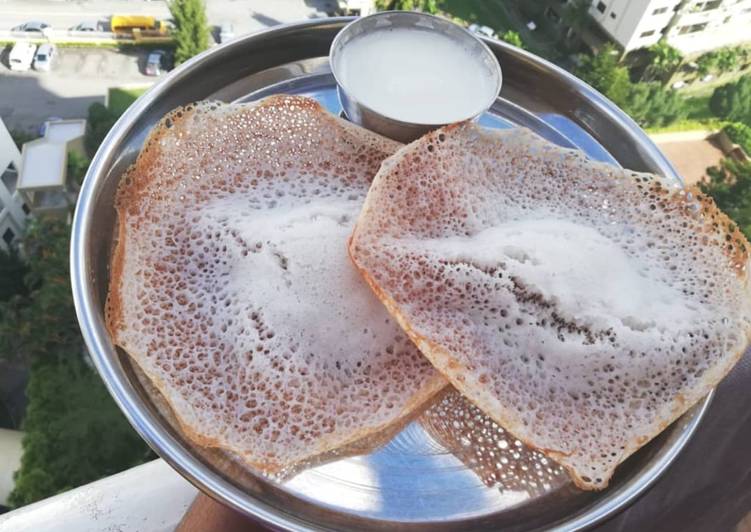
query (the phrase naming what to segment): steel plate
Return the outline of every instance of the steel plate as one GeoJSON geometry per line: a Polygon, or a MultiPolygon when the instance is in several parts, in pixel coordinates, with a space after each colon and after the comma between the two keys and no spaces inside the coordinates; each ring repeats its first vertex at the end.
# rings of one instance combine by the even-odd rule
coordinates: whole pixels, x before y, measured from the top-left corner
{"type": "MultiPolygon", "coordinates": [[[[518,476],[492,483],[482,481],[471,461],[458,458],[418,422],[411,423],[386,445],[364,455],[342,458],[312,467],[283,482],[272,481],[244,469],[224,453],[198,448],[181,436],[157,394],[137,374],[126,355],[113,347],[103,325],[103,304],[106,291],[114,221],[113,196],[122,172],[135,158],[147,132],[162,115],[176,106],[201,99],[244,102],[279,93],[305,94],[316,99],[334,114],[341,111],[326,55],[335,35],[350,19],[324,19],[284,26],[241,38],[200,55],[177,69],[137,101],[114,126],[94,159],[82,188],[74,222],[71,256],[72,279],[78,316],[87,345],[109,390],[137,431],[166,461],[205,492],[248,515],[281,529],[483,530],[579,529],[594,525],[634,501],[666,469],[694,432],[711,398],[707,398],[619,467],[609,489],[599,493],[583,492],[558,479],[533,490],[518,476]]],[[[680,180],[666,159],[633,122],[598,93],[565,72],[525,52],[500,42],[485,40],[502,63],[505,82],[499,98],[480,122],[489,127],[527,126],[559,145],[579,148],[593,158],[641,171],[652,171],[680,180]]],[[[531,476],[539,464],[523,452],[510,454],[511,460],[531,460],[531,476]]],[[[499,462],[498,471],[511,467],[499,462]]]]}

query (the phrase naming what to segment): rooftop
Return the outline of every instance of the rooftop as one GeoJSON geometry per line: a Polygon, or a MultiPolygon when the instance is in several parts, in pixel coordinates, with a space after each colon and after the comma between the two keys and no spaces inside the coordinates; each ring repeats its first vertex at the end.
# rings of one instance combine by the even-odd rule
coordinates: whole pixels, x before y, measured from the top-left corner
{"type": "Polygon", "coordinates": [[[44,137],[23,144],[21,173],[17,187],[22,189],[29,190],[59,187],[65,185],[67,156],[66,143],[51,142],[44,137]]]}
{"type": "Polygon", "coordinates": [[[85,135],[86,121],[82,119],[76,119],[74,120],[58,120],[45,122],[44,133],[44,138],[52,142],[59,142],[64,143],[85,135]]]}
{"type": "Polygon", "coordinates": [[[23,144],[21,168],[17,188],[29,191],[60,188],[65,186],[68,143],[83,136],[86,128],[86,120],[58,120],[44,122],[44,137],[23,144]]]}

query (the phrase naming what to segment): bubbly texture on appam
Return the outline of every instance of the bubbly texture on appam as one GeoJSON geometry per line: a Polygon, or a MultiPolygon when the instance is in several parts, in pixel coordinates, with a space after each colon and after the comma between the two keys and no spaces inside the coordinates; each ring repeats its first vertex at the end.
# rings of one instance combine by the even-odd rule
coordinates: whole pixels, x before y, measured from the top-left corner
{"type": "Polygon", "coordinates": [[[732,367],[748,343],[751,326],[751,293],[748,280],[748,242],[708,197],[657,176],[633,172],[588,160],[582,153],[553,145],[525,129],[489,131],[468,122],[442,128],[403,148],[382,164],[369,193],[350,243],[350,256],[384,303],[424,353],[461,393],[516,437],[566,466],[577,485],[588,490],[605,488],[616,466],[709,392],[732,367]]]}
{"type": "Polygon", "coordinates": [[[113,256],[106,320],[114,342],[124,349],[158,388],[169,403],[186,435],[198,444],[230,450],[255,467],[271,474],[402,423],[445,385],[445,380],[423,357],[375,297],[347,257],[347,240],[371,181],[381,161],[400,145],[330,115],[310,98],[280,96],[252,104],[199,103],[173,111],[153,130],[136,162],[123,179],[117,196],[118,236],[113,256]]]}
{"type": "Polygon", "coordinates": [[[569,478],[564,469],[542,453],[527,446],[510,434],[453,388],[449,387],[439,400],[429,407],[419,418],[420,424],[430,435],[476,474],[486,486],[496,488],[503,492],[522,493],[529,497],[537,497],[555,490],[570,482],[569,478]]]}

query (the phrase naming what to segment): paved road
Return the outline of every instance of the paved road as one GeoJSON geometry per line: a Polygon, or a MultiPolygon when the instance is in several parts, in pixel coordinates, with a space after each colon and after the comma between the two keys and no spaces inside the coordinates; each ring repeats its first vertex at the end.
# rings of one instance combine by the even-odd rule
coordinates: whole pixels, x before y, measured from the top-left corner
{"type": "MultiPolygon", "coordinates": [[[[51,73],[23,72],[9,72],[5,56],[0,67],[0,116],[10,129],[35,130],[49,116],[67,118],[85,117],[90,104],[96,101],[103,102],[108,88],[114,86],[151,84],[155,79],[141,75],[144,56],[97,49],[61,49],[58,63],[51,73]]],[[[33,19],[46,21],[57,28],[66,28],[85,20],[95,20],[105,18],[113,13],[142,13],[164,18],[169,16],[166,2],[162,0],[146,1],[140,0],[0,0],[0,26],[9,27],[33,19]]],[[[276,24],[323,15],[329,0],[206,0],[209,23],[217,26],[226,21],[233,23],[236,36],[276,24]]]]}
{"type": "MultiPolygon", "coordinates": [[[[0,29],[9,29],[14,26],[30,20],[43,20],[57,29],[66,29],[83,21],[107,20],[112,14],[119,13],[152,15],[161,18],[170,18],[166,0],[144,1],[140,0],[0,0],[0,29]]],[[[304,19],[323,14],[326,6],[331,4],[331,0],[205,0],[208,20],[211,25],[217,26],[226,21],[232,23],[238,35],[283,22],[304,19]]]]}
{"type": "Polygon", "coordinates": [[[7,69],[5,58],[0,69],[0,115],[9,129],[34,130],[48,117],[75,118],[87,117],[87,108],[94,102],[103,102],[108,88],[114,86],[141,86],[153,83],[155,78],[141,74],[145,53],[121,53],[106,49],[60,49],[58,62],[49,73],[27,72],[12,72],[7,69]]]}

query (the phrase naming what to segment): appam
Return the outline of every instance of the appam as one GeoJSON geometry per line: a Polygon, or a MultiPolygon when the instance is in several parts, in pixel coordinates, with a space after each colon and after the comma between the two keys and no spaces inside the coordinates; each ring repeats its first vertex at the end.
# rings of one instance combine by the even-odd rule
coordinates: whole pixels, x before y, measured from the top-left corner
{"type": "Polygon", "coordinates": [[[384,162],[372,185],[351,239],[350,255],[370,286],[421,350],[464,396],[518,439],[563,464],[581,489],[604,489],[618,464],[655,436],[711,390],[733,366],[748,344],[751,325],[747,240],[710,199],[693,188],[684,189],[656,175],[633,172],[587,159],[583,153],[559,147],[523,128],[492,132],[469,122],[444,127],[403,148],[384,162]]]}
{"type": "Polygon", "coordinates": [[[116,200],[118,223],[106,311],[107,327],[115,344],[123,348],[167,400],[185,435],[195,443],[232,452],[261,472],[280,474],[296,464],[403,423],[446,384],[444,379],[423,357],[373,295],[347,257],[347,240],[371,181],[382,160],[400,145],[328,114],[314,101],[303,97],[277,96],[252,104],[197,103],[174,111],[153,129],[137,160],[121,181],[116,200]]]}

